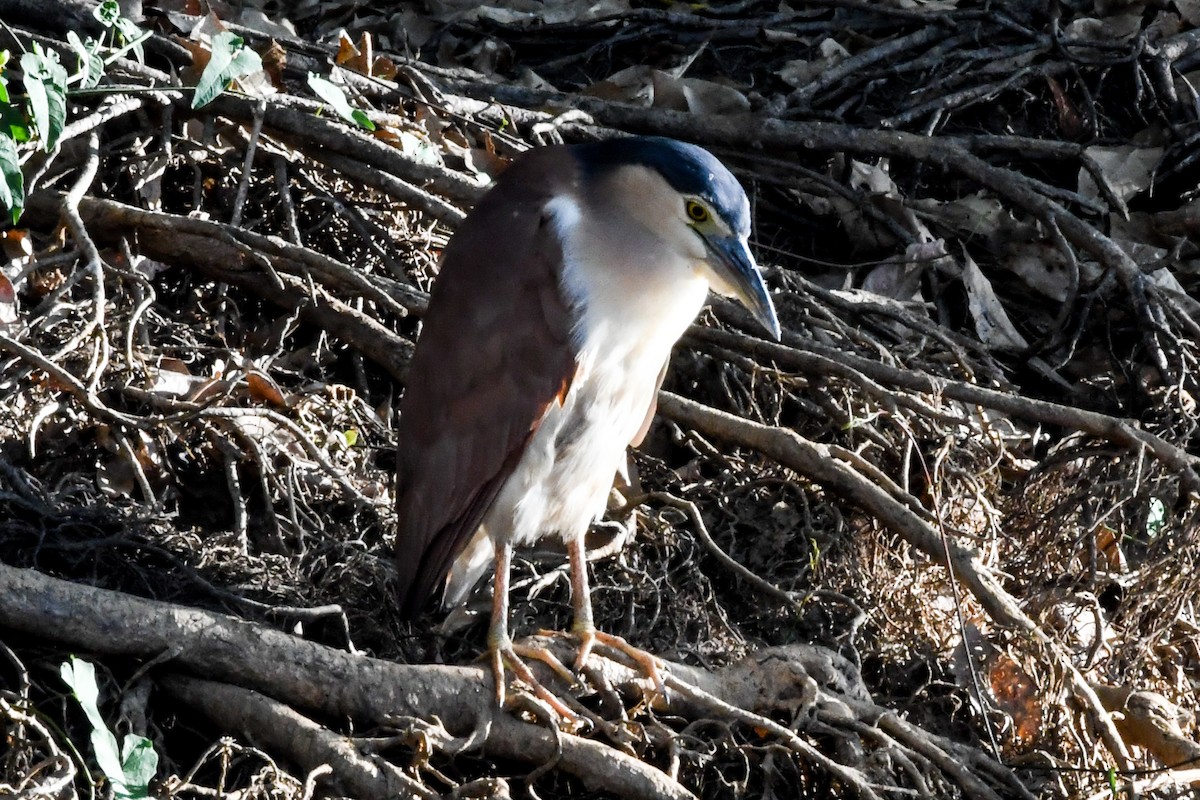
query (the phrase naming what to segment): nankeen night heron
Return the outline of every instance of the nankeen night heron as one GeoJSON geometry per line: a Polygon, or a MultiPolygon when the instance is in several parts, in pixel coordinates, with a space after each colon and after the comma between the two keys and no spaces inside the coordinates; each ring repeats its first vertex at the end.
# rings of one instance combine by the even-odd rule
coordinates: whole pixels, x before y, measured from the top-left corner
{"type": "Polygon", "coordinates": [[[397,560],[404,613],[412,617],[444,583],[443,604],[459,604],[494,561],[493,609],[488,641],[500,703],[504,696],[504,666],[537,687],[508,633],[508,580],[512,549],[547,536],[562,537],[569,555],[579,669],[597,640],[627,650],[652,672],[653,658],[594,628],[583,539],[591,523],[600,516],[629,444],[638,444],[648,428],[671,349],[702,308],[709,289],[739,300],[776,339],[780,331],[774,308],[749,249],[750,206],[742,186],[714,156],[700,147],[662,138],[624,138],[589,144],[538,148],[518,157],[461,225],[446,248],[408,376],[399,422],[397,560]]]}

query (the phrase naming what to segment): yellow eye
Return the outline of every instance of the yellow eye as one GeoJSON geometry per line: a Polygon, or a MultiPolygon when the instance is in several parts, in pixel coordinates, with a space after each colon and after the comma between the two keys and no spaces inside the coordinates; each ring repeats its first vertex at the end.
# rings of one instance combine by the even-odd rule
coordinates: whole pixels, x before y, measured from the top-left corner
{"type": "Polygon", "coordinates": [[[691,221],[697,223],[702,223],[708,221],[710,215],[708,209],[702,204],[694,200],[689,200],[686,204],[686,214],[691,221]]]}

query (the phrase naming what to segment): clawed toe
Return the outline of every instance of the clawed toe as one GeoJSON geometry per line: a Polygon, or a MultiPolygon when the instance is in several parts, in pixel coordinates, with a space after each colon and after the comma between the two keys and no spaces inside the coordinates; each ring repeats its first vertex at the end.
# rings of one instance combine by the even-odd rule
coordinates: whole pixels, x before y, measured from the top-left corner
{"type": "Polygon", "coordinates": [[[649,652],[630,644],[622,637],[590,628],[573,632],[575,637],[580,640],[580,646],[575,663],[575,672],[580,672],[590,655],[598,644],[611,649],[631,660],[653,684],[656,691],[662,695],[666,694],[665,682],[662,674],[665,664],[661,659],[649,652]]]}
{"type": "Polygon", "coordinates": [[[490,653],[498,708],[505,707],[507,683],[505,677],[505,669],[510,670],[516,678],[528,687],[538,699],[542,701],[564,720],[572,724],[581,723],[580,715],[570,708],[562,699],[547,688],[534,675],[524,658],[539,660],[570,684],[575,684],[575,676],[550,652],[544,648],[521,645],[516,647],[510,642],[503,642],[494,647],[490,653]]]}

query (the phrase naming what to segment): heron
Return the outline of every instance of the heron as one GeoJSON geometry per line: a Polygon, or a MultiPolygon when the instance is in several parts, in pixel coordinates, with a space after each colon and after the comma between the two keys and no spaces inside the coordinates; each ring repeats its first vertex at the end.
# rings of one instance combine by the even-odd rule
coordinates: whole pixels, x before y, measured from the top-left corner
{"type": "Polygon", "coordinates": [[[516,157],[457,229],[444,249],[399,406],[396,557],[403,615],[415,617],[440,590],[443,607],[460,605],[491,566],[495,575],[487,644],[499,706],[505,705],[505,666],[562,712],[566,709],[542,692],[510,636],[508,594],[513,549],[549,536],[561,538],[568,554],[578,671],[598,641],[624,651],[657,678],[655,658],[617,637],[598,631],[593,618],[584,540],[590,525],[602,516],[616,475],[624,466],[628,446],[640,444],[650,424],[673,346],[701,311],[710,290],[739,301],[773,338],[781,336],[775,309],[750,249],[751,209],[745,190],[716,156],[694,144],[658,137],[626,137],[586,143],[535,148],[516,157]]]}

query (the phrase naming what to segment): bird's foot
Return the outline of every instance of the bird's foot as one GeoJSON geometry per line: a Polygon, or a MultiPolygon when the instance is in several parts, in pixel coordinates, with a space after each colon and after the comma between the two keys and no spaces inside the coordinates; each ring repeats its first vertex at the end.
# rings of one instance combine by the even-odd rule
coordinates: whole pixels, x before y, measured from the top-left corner
{"type": "Polygon", "coordinates": [[[515,645],[510,641],[504,641],[492,648],[490,653],[495,684],[497,707],[505,708],[507,683],[505,677],[505,668],[511,671],[516,678],[527,686],[539,700],[544,703],[565,721],[573,725],[581,724],[581,717],[560,698],[548,689],[535,677],[524,659],[538,660],[545,664],[557,675],[570,685],[576,684],[576,678],[558,658],[546,648],[523,645],[515,645]]]}
{"type": "Polygon", "coordinates": [[[664,662],[658,657],[647,651],[629,644],[623,637],[596,630],[593,626],[572,631],[574,636],[581,641],[574,667],[577,672],[581,671],[589,656],[597,644],[607,647],[628,658],[653,683],[655,691],[664,696],[666,695],[666,688],[663,676],[664,662]]]}

